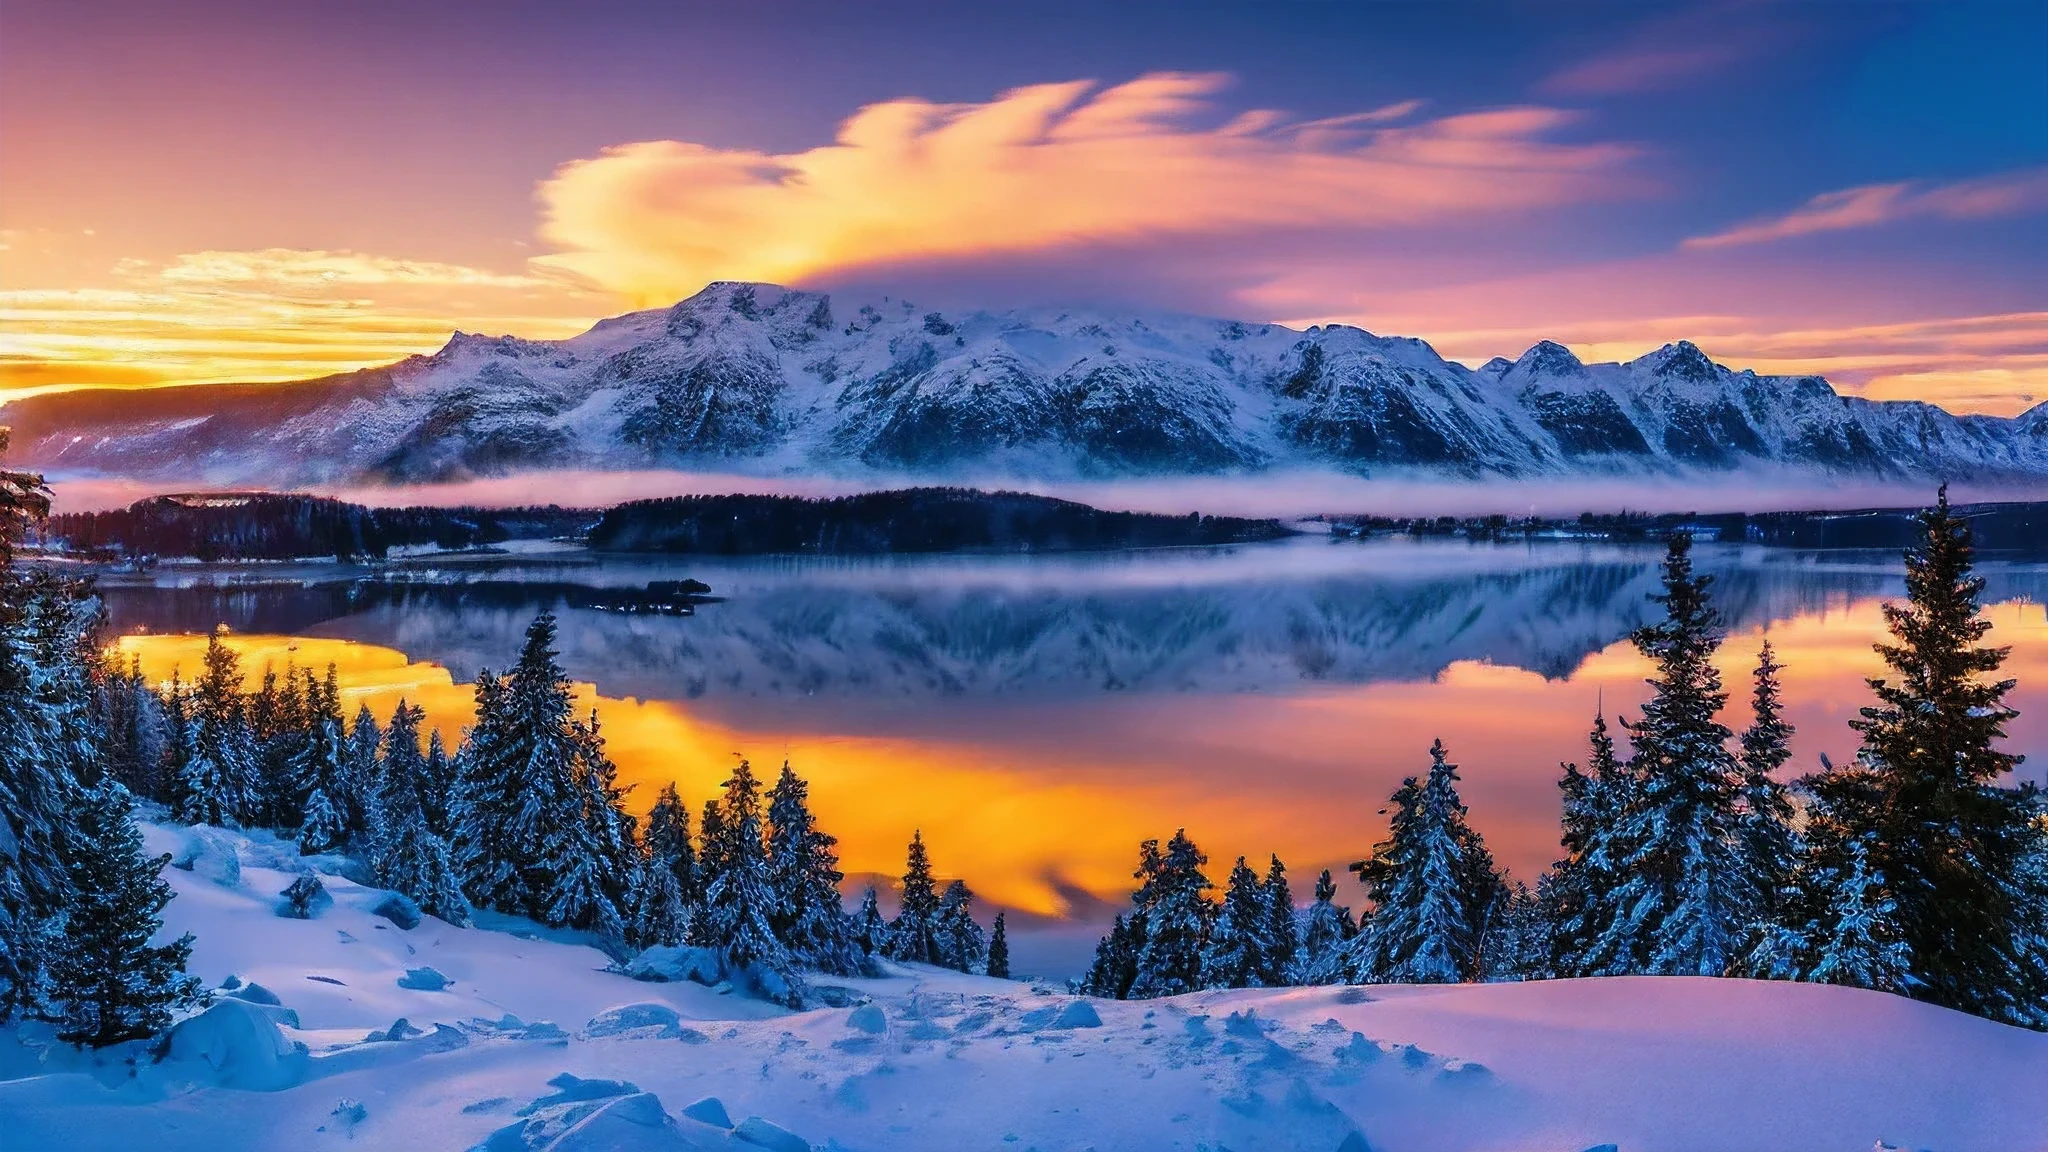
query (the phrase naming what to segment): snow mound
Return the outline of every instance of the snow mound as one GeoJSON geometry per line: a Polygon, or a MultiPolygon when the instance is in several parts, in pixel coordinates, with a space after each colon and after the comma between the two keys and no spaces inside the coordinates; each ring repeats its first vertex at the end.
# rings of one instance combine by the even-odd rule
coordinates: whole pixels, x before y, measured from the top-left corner
{"type": "Polygon", "coordinates": [[[682,1110],[682,1116],[711,1126],[723,1129],[730,1129],[734,1126],[722,1101],[716,1097],[706,1097],[696,1101],[682,1110]]]}
{"type": "Polygon", "coordinates": [[[390,892],[384,894],[369,910],[371,914],[383,918],[402,930],[411,931],[419,926],[423,918],[423,913],[416,902],[402,893],[390,892]]]}
{"type": "Polygon", "coordinates": [[[608,1009],[589,1020],[584,1033],[591,1038],[619,1036],[629,1034],[646,1034],[661,1038],[678,1038],[681,1034],[681,1016],[675,1009],[665,1004],[642,1002],[608,1009]]]}
{"type": "Polygon", "coordinates": [[[758,1117],[749,1117],[741,1122],[734,1130],[733,1137],[737,1142],[753,1145],[771,1152],[812,1152],[810,1144],[800,1137],[776,1125],[758,1117]]]}
{"type": "Polygon", "coordinates": [[[229,832],[207,826],[196,826],[185,830],[180,843],[173,853],[172,867],[191,872],[222,887],[235,888],[241,885],[241,865],[238,847],[239,841],[229,832]]]}
{"type": "Polygon", "coordinates": [[[225,1087],[270,1092],[291,1088],[304,1080],[311,1064],[307,1046],[288,1039],[262,1006],[230,998],[222,999],[198,1015],[179,1023],[169,1034],[166,1062],[190,1075],[196,1081],[225,1087]]]}
{"type": "Polygon", "coordinates": [[[883,1034],[887,1028],[887,1021],[883,1009],[877,1004],[870,1003],[856,1008],[849,1013],[847,1020],[847,1026],[852,1029],[874,1035],[883,1034]]]}
{"type": "Polygon", "coordinates": [[[692,982],[707,985],[718,984],[723,978],[723,967],[716,953],[706,948],[683,946],[655,946],[641,951],[625,964],[625,972],[634,979],[653,982],[692,982]]]}
{"type": "Polygon", "coordinates": [[[431,967],[409,968],[396,982],[400,988],[423,991],[440,991],[448,987],[452,982],[442,973],[431,967]]]}

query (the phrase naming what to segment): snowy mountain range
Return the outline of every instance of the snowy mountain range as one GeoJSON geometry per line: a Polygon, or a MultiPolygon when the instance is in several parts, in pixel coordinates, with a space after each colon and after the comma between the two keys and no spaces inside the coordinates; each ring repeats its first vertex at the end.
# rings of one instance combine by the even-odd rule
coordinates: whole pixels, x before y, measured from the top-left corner
{"type": "Polygon", "coordinates": [[[1724,474],[1764,464],[1841,477],[1992,482],[2048,477],[2048,404],[2014,418],[1952,414],[1927,403],[1842,397],[1823,379],[1730,371],[1684,340],[1624,364],[1585,364],[1556,342],[1473,369],[1442,358],[1425,342],[1334,325],[1297,331],[1279,325],[1077,309],[942,313],[889,297],[863,304],[768,285],[718,282],[673,307],[618,316],[562,342],[457,334],[436,354],[304,383],[60,392],[0,407],[17,462],[61,473],[275,485],[346,481],[432,481],[550,469],[709,468],[958,479],[986,476],[1061,478],[1234,473],[1286,467],[1329,468],[1376,476],[1506,477],[1724,474]]]}

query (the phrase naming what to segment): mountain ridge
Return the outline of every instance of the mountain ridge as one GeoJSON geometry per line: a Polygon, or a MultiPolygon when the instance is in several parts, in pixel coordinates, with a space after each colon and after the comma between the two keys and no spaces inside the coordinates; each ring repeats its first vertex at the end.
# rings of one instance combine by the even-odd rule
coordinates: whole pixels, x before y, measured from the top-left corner
{"type": "Polygon", "coordinates": [[[972,474],[1048,478],[1235,474],[1287,467],[1459,478],[1727,474],[1761,464],[1841,477],[1989,482],[2048,478],[2048,404],[2014,417],[1951,414],[1929,403],[1843,397],[1821,376],[1764,376],[1719,365],[1681,339],[1626,363],[1587,364],[1552,340],[1474,369],[1443,358],[1424,341],[1334,324],[1295,330],[1276,324],[1078,308],[940,312],[888,297],[855,304],[765,284],[717,282],[676,305],[610,317],[563,341],[457,333],[439,350],[379,367],[294,383],[52,393],[0,405],[16,463],[60,472],[231,483],[426,482],[564,468],[715,467],[773,473],[816,471],[953,479],[972,474]]]}

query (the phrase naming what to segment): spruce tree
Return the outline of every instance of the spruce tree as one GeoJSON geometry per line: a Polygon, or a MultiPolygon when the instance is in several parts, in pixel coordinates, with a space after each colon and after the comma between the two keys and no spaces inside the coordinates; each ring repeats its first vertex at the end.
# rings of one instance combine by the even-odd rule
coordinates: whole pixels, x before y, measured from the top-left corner
{"type": "Polygon", "coordinates": [[[926,847],[919,830],[914,832],[908,848],[898,915],[889,930],[889,958],[911,963],[944,964],[944,951],[939,936],[939,899],[926,847]]]}
{"type": "Polygon", "coordinates": [[[1693,573],[1689,534],[1673,535],[1664,566],[1664,592],[1651,598],[1665,608],[1665,619],[1632,635],[1635,646],[1656,668],[1640,720],[1631,725],[1633,800],[1618,829],[1627,851],[1616,863],[1615,917],[1595,947],[1605,972],[1719,976],[1729,973],[1763,908],[1756,875],[1746,863],[1739,840],[1743,773],[1727,746],[1732,733],[1716,719],[1727,698],[1712,658],[1721,643],[1720,618],[1708,599],[1711,577],[1693,573]]]}
{"type": "Polygon", "coordinates": [[[998,911],[992,927],[987,946],[986,974],[992,978],[1009,979],[1011,974],[1005,912],[998,911]]]}
{"type": "Polygon", "coordinates": [[[468,924],[471,911],[452,866],[447,845],[427,824],[424,801],[431,784],[426,778],[426,762],[419,749],[418,726],[425,712],[400,700],[384,742],[387,748],[373,802],[375,834],[373,856],[379,883],[412,898],[424,912],[458,926],[468,924]]]}
{"type": "Polygon", "coordinates": [[[456,784],[456,770],[439,730],[435,729],[428,734],[424,773],[428,786],[422,798],[429,829],[446,840],[452,839],[450,808],[456,784]]]}
{"type": "Polygon", "coordinates": [[[519,799],[508,739],[511,726],[506,713],[506,687],[504,679],[483,668],[476,682],[474,719],[454,760],[454,783],[449,810],[452,862],[472,905],[520,914],[527,909],[527,894],[521,862],[524,848],[510,841],[511,826],[519,799]]]}
{"type": "Polygon", "coordinates": [[[164,801],[170,793],[160,774],[167,731],[161,701],[141,671],[140,656],[133,656],[126,668],[115,666],[102,690],[106,756],[109,772],[136,796],[164,801]]]}
{"type": "Polygon", "coordinates": [[[1262,986],[1277,987],[1289,985],[1299,957],[1300,939],[1293,894],[1287,880],[1284,864],[1276,854],[1271,854],[1269,866],[1263,884],[1263,896],[1266,914],[1265,935],[1268,945],[1260,973],[1262,986]]]}
{"type": "MultiPolygon", "coordinates": [[[[802,989],[792,959],[771,927],[777,912],[762,834],[759,786],[744,758],[725,783],[716,853],[721,870],[705,897],[705,917],[710,945],[717,950],[729,974],[749,980],[761,993],[795,1007],[801,1007],[802,989]]],[[[715,849],[707,844],[707,856],[715,849]]]]}
{"type": "Polygon", "coordinates": [[[56,1013],[58,1038],[70,1043],[98,1047],[150,1037],[166,1029],[177,1011],[198,1001],[201,982],[183,972],[194,941],[190,934],[156,947],[149,942],[162,925],[160,914],[174,894],[160,875],[170,856],[146,857],[141,836],[133,820],[133,800],[123,785],[108,778],[85,792],[78,811],[80,848],[71,861],[71,892],[66,912],[63,945],[52,971],[51,1001],[56,1013]]]}
{"type": "Polygon", "coordinates": [[[1431,771],[1422,783],[1410,777],[1394,795],[1389,839],[1376,846],[1371,858],[1354,865],[1374,902],[1371,918],[1360,934],[1350,961],[1356,979],[1378,982],[1449,983],[1476,978],[1480,930],[1499,883],[1482,842],[1466,821],[1466,810],[1456,790],[1457,772],[1439,739],[1431,748],[1431,771]]]}
{"type": "Polygon", "coordinates": [[[987,944],[984,932],[971,915],[972,892],[963,880],[953,879],[941,895],[937,919],[940,964],[964,973],[971,972],[985,964],[987,955],[987,944]]]}
{"type": "Polygon", "coordinates": [[[695,854],[689,838],[689,813],[672,782],[664,786],[648,816],[633,893],[633,912],[628,939],[639,946],[681,944],[687,935],[695,878],[695,854]]]}
{"type": "Polygon", "coordinates": [[[1617,918],[1615,901],[1619,894],[1618,862],[1628,854],[1622,839],[1622,816],[1632,803],[1634,779],[1619,760],[1603,712],[1597,710],[1590,734],[1588,767],[1583,773],[1575,763],[1563,764],[1561,841],[1566,853],[1539,883],[1538,890],[1549,937],[1545,969],[1560,976],[1600,975],[1604,960],[1596,951],[1617,918]]]}
{"type": "Polygon", "coordinates": [[[310,855],[340,851],[348,844],[353,825],[346,787],[342,779],[345,769],[346,747],[339,725],[333,719],[318,719],[307,740],[300,750],[291,770],[301,789],[299,804],[302,816],[299,838],[302,853],[310,855]]]}
{"type": "Polygon", "coordinates": [[[175,784],[175,815],[187,822],[236,827],[257,817],[262,807],[257,787],[254,743],[243,713],[239,659],[217,631],[210,638],[205,657],[205,672],[194,687],[191,703],[193,735],[188,758],[175,784]]]}
{"type": "Polygon", "coordinates": [[[623,938],[636,849],[630,819],[622,811],[623,792],[615,784],[616,771],[605,752],[597,717],[594,713],[586,723],[571,724],[572,754],[564,789],[570,809],[542,863],[548,886],[541,893],[542,920],[552,925],[579,928],[612,939],[623,938]]]}
{"type": "Polygon", "coordinates": [[[1117,914],[1109,931],[1098,944],[1092,964],[1080,987],[1087,994],[1108,999],[1128,999],[1136,977],[1140,941],[1136,940],[1125,915],[1117,914]]]}
{"type": "Polygon", "coordinates": [[[370,814],[372,799],[381,771],[383,735],[376,718],[366,702],[360,705],[355,717],[348,727],[340,780],[350,822],[351,835],[358,837],[370,831],[370,814]]]}
{"type": "Polygon", "coordinates": [[[1870,836],[1864,834],[1842,843],[1821,845],[1790,887],[1781,913],[1783,921],[1767,928],[1751,959],[1751,970],[1760,977],[1845,985],[1889,992],[1910,992],[1916,983],[1886,878],[1873,867],[1870,836]]]}
{"type": "Polygon", "coordinates": [[[1753,720],[1741,736],[1742,807],[1737,838],[1759,894],[1757,920],[1771,922],[1783,890],[1790,883],[1800,850],[1794,826],[1794,809],[1787,789],[1775,776],[1791,758],[1790,740],[1795,728],[1783,717],[1778,673],[1783,670],[1768,639],[1761,646],[1752,695],[1753,720]]]}
{"type": "Polygon", "coordinates": [[[1907,991],[1916,998],[2009,1023],[2048,1027],[2048,946],[2031,927],[2048,894],[2033,882],[2029,863],[2041,850],[2033,790],[2001,784],[2021,758],[1998,747],[2015,712],[2006,701],[2014,681],[1997,677],[2010,649],[1982,644],[1990,625],[1979,609],[1984,580],[1974,574],[1971,529],[1952,512],[1944,487],[1935,507],[1920,517],[1924,541],[1906,556],[1907,600],[1883,608],[1892,641],[1876,646],[1892,675],[1869,679],[1877,700],[1850,723],[1863,739],[1855,763],[1807,779],[1815,800],[1808,827],[1823,842],[1864,844],[1869,876],[1881,878],[1907,958],[1907,991]]]}
{"type": "Polygon", "coordinates": [[[849,930],[838,886],[844,877],[838,866],[837,839],[819,829],[807,803],[808,787],[785,760],[768,805],[767,847],[771,882],[777,897],[776,933],[799,962],[834,974],[849,975],[859,972],[860,964],[849,930]]]}
{"type": "Polygon", "coordinates": [[[1479,979],[1492,982],[1503,982],[1543,978],[1549,973],[1549,947],[1550,931],[1543,901],[1522,882],[1504,878],[1486,915],[1481,937],[1477,973],[1479,979]]]}
{"type": "Polygon", "coordinates": [[[1202,954],[1200,980],[1205,988],[1264,987],[1265,968],[1273,949],[1268,936],[1268,902],[1257,875],[1240,855],[1231,870],[1221,910],[1213,919],[1202,954]]]}
{"type": "Polygon", "coordinates": [[[1295,966],[1289,975],[1289,983],[1308,985],[1350,982],[1343,963],[1344,949],[1358,930],[1349,909],[1335,902],[1336,884],[1330,870],[1325,869],[1319,875],[1315,889],[1314,900],[1306,916],[1295,966]]]}
{"type": "Polygon", "coordinates": [[[1208,860],[1182,830],[1177,831],[1159,860],[1157,873],[1147,881],[1151,889],[1143,910],[1144,936],[1137,953],[1136,970],[1128,995],[1132,999],[1179,995],[1202,987],[1202,954],[1215,908],[1206,895],[1214,886],[1201,869],[1208,860]]]}
{"type": "Polygon", "coordinates": [[[854,939],[866,957],[881,957],[889,952],[889,928],[879,906],[878,892],[872,884],[865,889],[861,904],[854,918],[854,939]]]}

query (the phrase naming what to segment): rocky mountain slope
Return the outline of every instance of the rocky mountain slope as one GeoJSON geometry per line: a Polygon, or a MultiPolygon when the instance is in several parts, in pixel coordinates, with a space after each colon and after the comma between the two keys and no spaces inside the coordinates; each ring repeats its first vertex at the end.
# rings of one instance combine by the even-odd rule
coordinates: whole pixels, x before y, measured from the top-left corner
{"type": "Polygon", "coordinates": [[[440,351],[379,368],[296,384],[60,393],[0,407],[18,462],[58,472],[217,482],[427,481],[560,468],[714,467],[772,473],[798,470],[943,479],[1199,474],[1313,466],[1361,473],[1504,477],[1724,473],[1765,464],[1859,478],[2007,480],[2048,476],[2048,404],[2013,419],[1954,415],[1928,404],[1842,397],[1823,378],[1762,376],[1719,366],[1686,341],[1623,364],[1585,364],[1551,341],[1474,370],[1442,358],[1424,342],[1335,325],[1299,331],[1269,324],[1075,310],[939,313],[890,297],[863,304],[760,284],[716,283],[671,308],[627,314],[557,343],[458,334],[440,351]]]}

